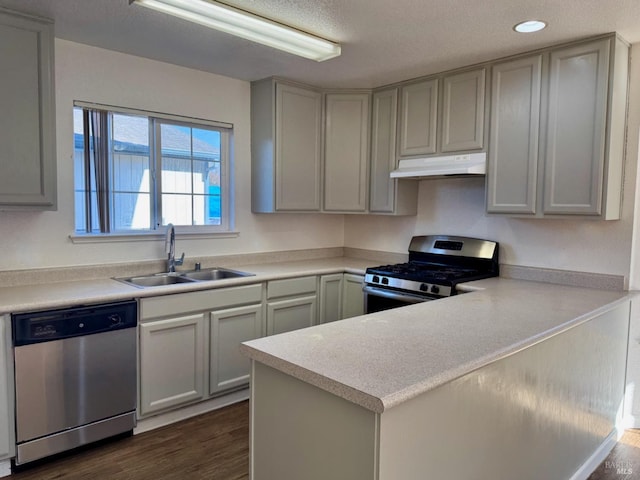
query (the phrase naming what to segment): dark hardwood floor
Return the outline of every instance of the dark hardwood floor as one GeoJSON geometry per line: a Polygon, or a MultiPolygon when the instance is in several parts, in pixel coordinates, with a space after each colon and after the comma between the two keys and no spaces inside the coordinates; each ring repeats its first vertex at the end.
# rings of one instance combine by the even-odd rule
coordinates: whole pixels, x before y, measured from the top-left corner
{"type": "MultiPolygon", "coordinates": [[[[11,475],[8,480],[47,480],[51,479],[82,480],[248,480],[249,448],[248,444],[249,426],[249,415],[248,400],[240,403],[149,432],[107,443],[59,458],[11,475]]],[[[607,458],[587,480],[627,480],[640,479],[640,430],[628,430],[607,458]]]]}
{"type": "Polygon", "coordinates": [[[627,480],[640,479],[640,430],[627,430],[603,463],[592,473],[588,480],[627,480]]]}
{"type": "Polygon", "coordinates": [[[247,480],[249,466],[249,415],[248,400],[240,403],[149,432],[107,443],[57,459],[11,475],[8,480],[43,480],[54,479],[79,480],[247,480]]]}

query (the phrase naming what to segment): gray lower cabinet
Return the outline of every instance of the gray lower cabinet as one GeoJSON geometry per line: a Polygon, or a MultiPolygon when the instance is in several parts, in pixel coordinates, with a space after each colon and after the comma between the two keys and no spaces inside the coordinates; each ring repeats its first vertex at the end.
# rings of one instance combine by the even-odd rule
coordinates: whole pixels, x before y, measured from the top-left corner
{"type": "Polygon", "coordinates": [[[0,63],[2,67],[2,88],[0,92],[0,103],[2,110],[0,117],[0,210],[55,210],[57,206],[56,185],[55,118],[54,71],[54,46],[53,25],[51,21],[15,13],[0,7],[0,63]]]}
{"type": "Polygon", "coordinates": [[[273,335],[308,327],[315,325],[316,313],[316,306],[317,298],[315,294],[309,296],[305,296],[269,302],[267,305],[267,335],[273,335]]]}
{"type": "Polygon", "coordinates": [[[418,184],[417,180],[397,179],[390,178],[390,172],[397,168],[396,141],[398,106],[398,87],[374,92],[372,98],[371,131],[370,164],[369,207],[369,213],[405,215],[415,215],[417,211],[417,202],[418,184]]]}
{"type": "Polygon", "coordinates": [[[341,272],[336,274],[322,275],[319,282],[319,306],[318,323],[326,323],[342,319],[343,301],[343,279],[344,275],[341,272]]]}
{"type": "Polygon", "coordinates": [[[275,79],[265,79],[251,84],[252,209],[257,213],[321,211],[322,126],[322,93],[311,88],[275,79]]]}
{"type": "Polygon", "coordinates": [[[325,99],[326,111],[325,132],[324,167],[324,210],[330,212],[365,212],[367,208],[369,149],[369,117],[370,93],[328,93],[325,99]]]}
{"type": "MultiPolygon", "coordinates": [[[[202,401],[249,385],[250,364],[248,359],[239,353],[239,344],[262,336],[282,333],[362,313],[362,276],[338,273],[329,275],[297,277],[270,281],[265,285],[258,284],[175,294],[140,299],[139,352],[139,417],[143,418],[202,401]],[[265,290],[266,302],[262,301],[265,290]]],[[[0,459],[2,459],[2,423],[0,419],[0,459]]],[[[0,416],[2,413],[2,394],[0,390],[0,416]]]]}
{"type": "Polygon", "coordinates": [[[342,303],[342,318],[348,318],[362,315],[365,313],[364,308],[364,296],[363,289],[364,278],[362,275],[346,274],[345,272],[344,277],[342,303]]]}
{"type": "Polygon", "coordinates": [[[201,401],[225,391],[241,387],[249,383],[248,373],[249,363],[239,353],[238,349],[241,342],[263,336],[265,332],[262,298],[263,284],[243,286],[167,295],[140,299],[139,354],[139,417],[145,417],[201,401]]]}
{"type": "Polygon", "coordinates": [[[535,55],[496,64],[492,69],[492,111],[487,188],[487,212],[548,217],[574,215],[611,220],[620,218],[628,73],[629,47],[620,39],[613,35],[560,48],[553,48],[535,55]]]}
{"type": "Polygon", "coordinates": [[[364,314],[364,295],[362,290],[364,278],[362,275],[348,274],[338,274],[320,275],[319,306],[319,314],[318,323],[325,323],[357,316],[364,314]]]}
{"type": "Polygon", "coordinates": [[[267,335],[273,335],[311,326],[317,324],[317,281],[315,275],[306,277],[269,281],[267,285],[267,308],[266,331],[267,335]]]}
{"type": "Polygon", "coordinates": [[[238,347],[243,342],[258,338],[263,336],[263,311],[262,304],[258,304],[210,312],[210,319],[209,342],[210,346],[209,373],[209,394],[213,395],[231,389],[245,386],[249,383],[250,365],[249,359],[241,354],[238,347]]]}
{"type": "Polygon", "coordinates": [[[200,400],[205,397],[204,378],[205,357],[204,353],[205,337],[204,333],[205,317],[203,313],[166,318],[162,320],[140,323],[140,412],[141,416],[200,400]]]}
{"type": "Polygon", "coordinates": [[[10,315],[0,316],[0,460],[5,460],[15,456],[15,449],[14,388],[13,350],[12,346],[11,319],[10,315]]]}

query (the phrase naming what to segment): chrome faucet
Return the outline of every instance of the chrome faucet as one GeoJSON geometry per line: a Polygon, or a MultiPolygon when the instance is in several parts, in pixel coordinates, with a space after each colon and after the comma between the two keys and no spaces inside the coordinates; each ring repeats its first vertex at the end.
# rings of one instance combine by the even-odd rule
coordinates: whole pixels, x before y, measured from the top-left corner
{"type": "Polygon", "coordinates": [[[167,226],[167,230],[165,240],[165,248],[167,255],[167,271],[174,274],[176,266],[181,266],[183,263],[185,254],[183,252],[180,259],[178,260],[175,259],[175,229],[173,224],[169,223],[167,226]]]}

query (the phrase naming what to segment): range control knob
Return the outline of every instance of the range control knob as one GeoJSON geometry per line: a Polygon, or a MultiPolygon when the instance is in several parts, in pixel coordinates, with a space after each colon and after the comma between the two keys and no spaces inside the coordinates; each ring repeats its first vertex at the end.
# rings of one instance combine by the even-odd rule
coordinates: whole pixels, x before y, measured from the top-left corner
{"type": "Polygon", "coordinates": [[[389,279],[387,277],[383,277],[381,281],[382,284],[384,285],[388,285],[389,283],[389,279]]]}
{"type": "Polygon", "coordinates": [[[431,288],[431,293],[438,294],[440,290],[438,286],[437,285],[433,285],[431,288]]]}
{"type": "Polygon", "coordinates": [[[372,277],[372,282],[374,283],[378,283],[380,282],[380,278],[376,275],[372,277]]]}
{"type": "Polygon", "coordinates": [[[424,283],[420,285],[420,291],[425,292],[427,292],[429,289],[429,285],[424,283]]]}

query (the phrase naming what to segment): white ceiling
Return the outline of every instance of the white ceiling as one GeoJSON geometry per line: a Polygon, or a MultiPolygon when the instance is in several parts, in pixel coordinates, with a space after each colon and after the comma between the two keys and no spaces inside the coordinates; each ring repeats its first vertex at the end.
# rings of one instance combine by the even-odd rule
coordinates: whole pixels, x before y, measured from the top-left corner
{"type": "Polygon", "coordinates": [[[246,80],[252,80],[277,75],[324,87],[374,87],[492,59],[540,47],[602,33],[616,31],[630,43],[640,42],[640,0],[282,0],[226,0],[231,4],[341,43],[342,56],[318,63],[265,47],[134,5],[129,5],[129,0],[0,0],[0,6],[55,19],[56,37],[246,80]],[[513,33],[512,26],[519,21],[536,18],[548,21],[549,27],[542,32],[526,35],[513,33]]]}

